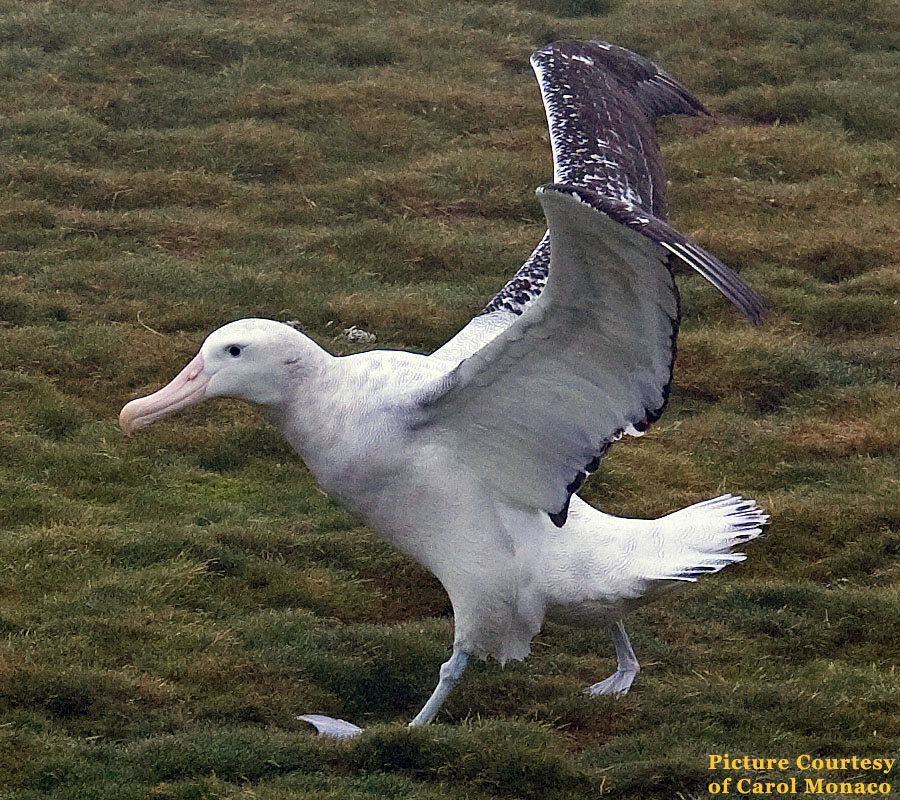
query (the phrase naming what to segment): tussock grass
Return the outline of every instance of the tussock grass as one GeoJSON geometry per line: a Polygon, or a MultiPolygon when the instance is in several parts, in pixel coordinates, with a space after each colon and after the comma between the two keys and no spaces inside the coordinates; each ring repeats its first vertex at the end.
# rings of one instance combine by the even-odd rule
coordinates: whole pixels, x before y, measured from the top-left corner
{"type": "Polygon", "coordinates": [[[898,746],[896,661],[900,539],[898,145],[900,27],[892,2],[541,0],[487,3],[199,0],[136,6],[123,0],[0,0],[0,784],[0,798],[416,798],[705,797],[708,752],[772,756],[896,754],[898,746]],[[613,669],[607,634],[549,625],[524,664],[472,666],[433,728],[408,732],[403,726],[429,693],[451,642],[450,608],[439,584],[322,495],[297,458],[253,410],[228,401],[196,409],[126,442],[113,423],[122,402],[171,378],[212,328],[243,315],[293,320],[336,353],[355,349],[335,337],[352,324],[377,333],[379,345],[429,351],[450,337],[520,264],[544,229],[532,189],[552,177],[545,123],[526,58],[536,46],[563,37],[603,37],[654,57],[699,94],[714,116],[662,125],[673,222],[745,274],[773,307],[765,327],[752,331],[696,276],[681,276],[684,319],[670,410],[641,441],[616,446],[584,493],[610,513],[652,517],[727,490],[757,497],[774,519],[744,563],[645,608],[629,623],[644,670],[626,698],[588,701],[579,691],[613,669]],[[346,743],[318,740],[294,715],[313,710],[366,724],[366,735],[346,743]]]}

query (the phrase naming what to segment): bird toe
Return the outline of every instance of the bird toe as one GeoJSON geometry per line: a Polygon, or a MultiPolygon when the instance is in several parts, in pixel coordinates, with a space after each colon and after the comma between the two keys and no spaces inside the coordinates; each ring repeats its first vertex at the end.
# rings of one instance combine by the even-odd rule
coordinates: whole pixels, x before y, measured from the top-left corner
{"type": "Polygon", "coordinates": [[[596,696],[607,695],[622,696],[628,692],[632,684],[637,673],[637,670],[618,670],[608,678],[592,685],[585,691],[592,697],[596,696]]]}
{"type": "Polygon", "coordinates": [[[315,727],[320,735],[335,738],[351,738],[361,733],[363,729],[355,725],[344,720],[316,714],[297,715],[297,719],[307,722],[315,727]]]}

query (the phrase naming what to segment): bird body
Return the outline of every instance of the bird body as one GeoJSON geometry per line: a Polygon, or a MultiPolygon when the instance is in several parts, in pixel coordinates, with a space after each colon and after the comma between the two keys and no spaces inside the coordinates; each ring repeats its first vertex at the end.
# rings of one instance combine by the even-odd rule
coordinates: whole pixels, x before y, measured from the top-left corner
{"type": "MultiPolygon", "coordinates": [[[[448,592],[455,614],[455,647],[478,658],[523,659],[546,617],[589,625],[609,624],[643,599],[652,583],[656,589],[672,581],[694,580],[697,568],[712,571],[744,557],[726,551],[744,537],[741,530],[758,528],[761,516],[752,504],[733,500],[712,506],[705,518],[695,513],[690,521],[707,523],[690,536],[686,509],[659,520],[622,519],[600,512],[576,496],[571,499],[565,524],[557,527],[543,509],[508,499],[468,466],[449,441],[422,423],[422,399],[451,372],[452,360],[399,351],[374,351],[335,358],[291,326],[269,320],[243,320],[224,326],[209,337],[198,357],[212,374],[204,395],[237,397],[261,405],[328,494],[352,511],[389,543],[433,572],[448,592]],[[256,365],[242,384],[230,374],[253,358],[256,365]],[[240,364],[227,350],[241,348],[240,364]]],[[[159,404],[169,408],[172,398],[152,396],[134,402],[122,418],[146,424],[159,404]]]]}
{"type": "MultiPolygon", "coordinates": [[[[532,56],[550,126],[556,183],[537,190],[549,230],[516,275],[464,329],[431,355],[379,350],[335,358],[291,326],[270,320],[239,320],[210,333],[198,354],[166,388],[124,406],[119,423],[129,432],[173,411],[211,397],[235,397],[262,405],[324,489],[390,543],[437,575],[453,604],[455,630],[453,655],[441,669],[438,687],[411,724],[430,722],[470,658],[524,659],[546,616],[576,623],[610,626],[619,664],[615,675],[590,687],[591,694],[625,693],[639,668],[621,620],[626,612],[661,588],[717,570],[744,557],[731,548],[758,535],[767,518],[753,502],[729,495],[699,503],[657,520],[626,520],[603,514],[576,494],[611,445],[625,436],[640,436],[664,411],[670,388],[680,310],[671,264],[679,260],[697,270],[755,323],[762,317],[762,302],[736,274],[665,223],[664,184],[652,122],[661,113],[695,113],[703,107],[666,73],[631,52],[599,42],[560,42],[532,56]]],[[[353,735],[356,726],[314,715],[304,718],[331,735],[353,735]]]]}

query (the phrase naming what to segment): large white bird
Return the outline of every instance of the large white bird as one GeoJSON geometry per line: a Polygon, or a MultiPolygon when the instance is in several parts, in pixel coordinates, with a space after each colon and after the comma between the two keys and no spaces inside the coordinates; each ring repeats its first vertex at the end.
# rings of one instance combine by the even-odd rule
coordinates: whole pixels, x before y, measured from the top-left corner
{"type": "MultiPolygon", "coordinates": [[[[531,56],[549,122],[556,183],[537,190],[550,230],[504,289],[458,334],[430,356],[381,350],[334,358],[291,326],[264,319],[240,319],[212,332],[197,355],[167,387],[124,406],[119,423],[129,433],[176,410],[216,396],[235,397],[262,405],[326,490],[393,545],[434,573],[447,591],[454,610],[455,632],[452,656],[440,669],[438,687],[410,725],[430,723],[470,658],[524,659],[545,618],[611,629],[618,662],[616,673],[588,688],[592,695],[627,692],[639,668],[621,619],[626,612],[662,587],[718,570],[745,557],[731,548],[757,536],[768,517],[751,501],[725,494],[655,520],[620,519],[600,512],[574,495],[610,445],[625,434],[638,435],[662,414],[670,388],[680,304],[671,268],[678,260],[697,270],[755,323],[762,317],[763,303],[735,273],[665,223],[664,180],[653,120],[668,113],[701,113],[704,107],[664,71],[633,52],[601,42],[564,41],[549,45],[531,56]]],[[[341,720],[310,714],[304,718],[328,735],[351,736],[361,729],[341,720]]]]}

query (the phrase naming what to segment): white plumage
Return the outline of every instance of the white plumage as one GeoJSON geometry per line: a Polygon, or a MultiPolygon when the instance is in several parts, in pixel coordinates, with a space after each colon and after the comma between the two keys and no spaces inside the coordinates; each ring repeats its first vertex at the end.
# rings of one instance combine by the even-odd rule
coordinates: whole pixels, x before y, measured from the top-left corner
{"type": "MultiPolygon", "coordinates": [[[[669,390],[679,309],[670,261],[677,257],[697,269],[755,322],[763,310],[758,298],[732,271],[664,223],[664,195],[652,118],[668,112],[694,113],[703,107],[670,77],[637,55],[603,43],[561,42],[533,56],[551,129],[556,183],[538,191],[550,230],[516,276],[463,331],[430,356],[384,350],[334,358],[293,327],[269,320],[240,320],[211,333],[192,362],[166,388],[123,407],[119,423],[129,432],[179,408],[216,396],[237,397],[262,405],[329,494],[358,515],[389,542],[432,571],[447,590],[455,613],[454,655],[441,669],[438,687],[412,724],[430,722],[469,658],[524,659],[545,618],[611,627],[619,664],[616,674],[590,687],[591,694],[625,693],[638,669],[621,617],[656,588],[710,573],[745,557],[731,548],[758,535],[767,518],[752,502],[726,495],[651,521],[614,518],[586,504],[574,494],[611,444],[626,434],[639,435],[663,411],[669,390]]],[[[324,733],[343,737],[360,730],[351,724],[312,714],[306,718],[324,733]]]]}

